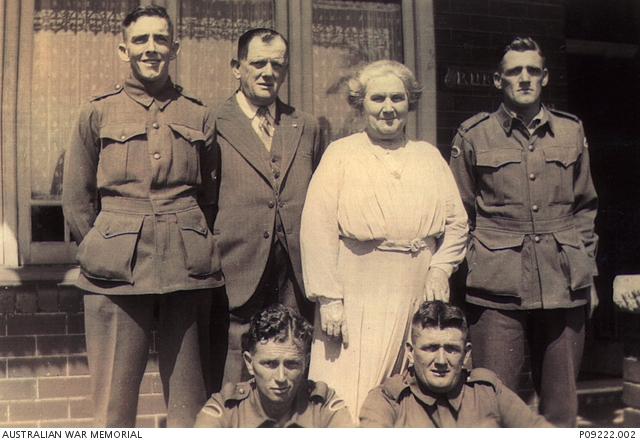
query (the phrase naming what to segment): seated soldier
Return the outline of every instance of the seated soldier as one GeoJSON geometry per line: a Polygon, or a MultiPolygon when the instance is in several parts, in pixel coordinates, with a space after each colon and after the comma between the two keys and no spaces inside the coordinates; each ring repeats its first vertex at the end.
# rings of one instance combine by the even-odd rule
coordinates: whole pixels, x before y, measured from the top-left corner
{"type": "Polygon", "coordinates": [[[463,367],[470,356],[470,345],[467,341],[467,323],[461,309],[439,301],[424,302],[412,318],[410,342],[406,344],[411,367],[403,374],[392,376],[369,393],[361,409],[360,422],[361,427],[552,427],[545,419],[531,410],[516,394],[503,385],[493,372],[480,368],[467,372],[463,367]]]}
{"type": "Polygon", "coordinates": [[[324,383],[307,380],[306,375],[313,328],[303,317],[281,304],[273,304],[252,317],[249,331],[242,337],[243,358],[249,373],[252,377],[251,381],[225,385],[220,393],[213,394],[197,416],[195,427],[251,428],[264,427],[350,427],[354,426],[349,412],[344,402],[324,383]]]}

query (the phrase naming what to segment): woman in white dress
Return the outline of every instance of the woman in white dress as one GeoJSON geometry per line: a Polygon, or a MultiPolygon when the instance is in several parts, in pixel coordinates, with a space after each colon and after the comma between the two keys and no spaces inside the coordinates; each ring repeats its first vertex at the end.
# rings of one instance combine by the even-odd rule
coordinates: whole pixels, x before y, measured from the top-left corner
{"type": "Polygon", "coordinates": [[[437,149],[426,142],[408,140],[404,131],[409,111],[414,108],[421,92],[420,87],[411,71],[399,62],[384,60],[366,65],[350,83],[349,103],[361,112],[366,122],[364,131],[335,141],[327,149],[310,183],[302,216],[301,235],[303,270],[306,295],[317,303],[309,378],[327,382],[345,401],[357,420],[360,407],[370,389],[378,385],[396,366],[403,347],[403,339],[410,315],[422,300],[449,300],[449,276],[464,257],[466,249],[467,219],[457,188],[448,166],[437,149]]]}

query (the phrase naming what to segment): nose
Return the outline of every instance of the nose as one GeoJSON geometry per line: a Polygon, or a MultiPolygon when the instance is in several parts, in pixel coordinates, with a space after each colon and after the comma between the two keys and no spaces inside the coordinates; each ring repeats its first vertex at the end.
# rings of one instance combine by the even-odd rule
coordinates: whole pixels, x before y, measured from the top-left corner
{"type": "Polygon", "coordinates": [[[395,114],[395,109],[393,106],[393,102],[388,97],[384,102],[382,107],[382,111],[385,116],[389,116],[395,114]]]}
{"type": "Polygon", "coordinates": [[[285,382],[286,379],[285,374],[285,369],[283,365],[281,365],[276,369],[275,378],[276,382],[281,383],[285,382]]]}
{"type": "Polygon", "coordinates": [[[265,76],[269,76],[269,77],[273,75],[273,67],[270,61],[268,62],[267,62],[262,71],[262,75],[265,76]]]}
{"type": "Polygon", "coordinates": [[[438,365],[446,365],[446,358],[444,349],[440,348],[442,349],[439,349],[436,355],[435,362],[438,365]]]}
{"type": "Polygon", "coordinates": [[[520,81],[524,82],[528,82],[532,79],[531,78],[530,74],[527,68],[524,68],[522,71],[520,78],[520,81]]]}
{"type": "Polygon", "coordinates": [[[146,52],[156,52],[157,50],[156,43],[154,39],[155,38],[150,37],[147,41],[147,43],[145,49],[146,52]]]}

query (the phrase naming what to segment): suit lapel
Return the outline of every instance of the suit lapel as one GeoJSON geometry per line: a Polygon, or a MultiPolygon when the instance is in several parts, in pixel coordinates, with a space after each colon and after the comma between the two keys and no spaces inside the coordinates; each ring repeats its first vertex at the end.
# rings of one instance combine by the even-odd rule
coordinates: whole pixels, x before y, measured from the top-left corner
{"type": "Polygon", "coordinates": [[[281,187],[296,154],[299,144],[304,124],[304,120],[295,114],[292,108],[284,104],[278,100],[277,104],[280,117],[279,125],[277,125],[273,141],[272,149],[276,148],[281,149],[282,155],[282,166],[281,173],[283,178],[280,182],[281,187]]]}
{"type": "MultiPolygon", "coordinates": [[[[217,130],[220,136],[226,140],[249,164],[264,177],[266,181],[271,183],[271,171],[270,166],[265,158],[263,144],[251,126],[250,121],[238,106],[234,95],[224,104],[218,113],[216,124],[217,130]]],[[[276,130],[276,138],[278,131],[276,130]]]]}

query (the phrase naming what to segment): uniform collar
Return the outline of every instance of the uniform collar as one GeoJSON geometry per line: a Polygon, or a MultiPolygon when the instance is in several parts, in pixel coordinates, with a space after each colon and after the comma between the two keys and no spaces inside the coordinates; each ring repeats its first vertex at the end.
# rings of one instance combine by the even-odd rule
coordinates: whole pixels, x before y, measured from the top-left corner
{"type": "MultiPolygon", "coordinates": [[[[516,119],[522,126],[526,127],[522,121],[515,113],[506,108],[503,102],[497,111],[494,115],[495,115],[500,125],[508,136],[510,134],[516,119]]],[[[550,112],[548,110],[544,104],[542,104],[540,110],[532,121],[532,127],[531,132],[533,132],[539,128],[546,125],[553,134],[553,124],[550,112]]]]}
{"type": "Polygon", "coordinates": [[[421,387],[418,380],[413,373],[408,373],[406,376],[406,383],[412,394],[421,402],[429,406],[435,406],[438,399],[444,400],[449,403],[456,412],[459,412],[464,392],[465,381],[468,375],[466,371],[462,375],[459,383],[454,389],[444,394],[437,394],[422,388],[421,387]]]}
{"type": "Polygon", "coordinates": [[[169,77],[164,87],[157,93],[153,95],[149,94],[143,83],[131,74],[124,82],[124,89],[128,96],[148,109],[155,100],[159,109],[164,109],[168,104],[170,102],[178,97],[179,93],[169,77]]]}
{"type": "MultiPolygon", "coordinates": [[[[309,406],[310,399],[315,396],[325,398],[322,392],[314,382],[306,380],[300,387],[293,402],[293,412],[290,418],[285,422],[284,427],[306,427],[312,424],[304,422],[304,416],[309,406]]],[[[275,427],[278,423],[266,414],[262,405],[259,394],[254,379],[246,383],[249,390],[247,401],[248,400],[250,405],[247,426],[254,428],[263,427],[275,427]]],[[[248,395],[243,391],[244,394],[239,393],[230,397],[229,399],[236,400],[242,400],[248,395]]]]}
{"type": "MultiPolygon", "coordinates": [[[[250,102],[242,91],[238,90],[236,93],[236,100],[239,106],[242,111],[250,121],[254,119],[259,108],[259,107],[250,102]]],[[[275,121],[276,113],[276,103],[275,101],[267,107],[268,110],[271,117],[271,121],[275,121]]]]}

